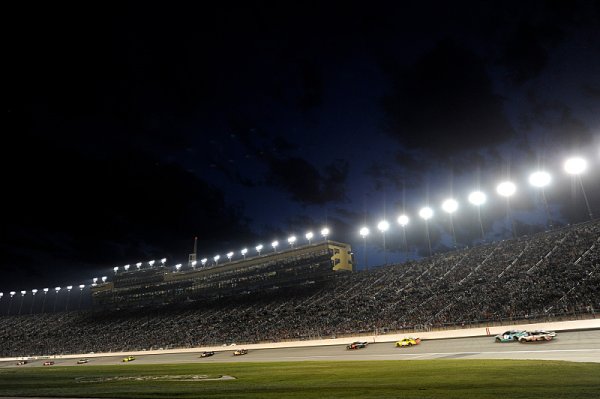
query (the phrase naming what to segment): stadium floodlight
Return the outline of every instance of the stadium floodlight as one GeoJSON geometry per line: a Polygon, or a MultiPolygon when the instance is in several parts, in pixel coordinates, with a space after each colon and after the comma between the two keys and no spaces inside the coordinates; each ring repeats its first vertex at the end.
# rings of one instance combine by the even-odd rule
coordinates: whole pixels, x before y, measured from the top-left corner
{"type": "Polygon", "coordinates": [[[140,269],[142,265],[142,262],[137,262],[136,265],[137,268],[140,269]]]}
{"type": "Polygon", "coordinates": [[[248,251],[248,249],[247,248],[243,248],[240,253],[241,253],[242,257],[243,255],[244,260],[246,259],[246,255],[248,251]]]}
{"type": "Polygon", "coordinates": [[[180,264],[176,264],[175,267],[176,271],[179,271],[181,269],[182,265],[181,262],[180,264]]]}
{"type": "Polygon", "coordinates": [[[205,266],[208,260],[207,258],[203,258],[202,260],[201,258],[201,262],[202,266],[205,266]]]}
{"type": "Polygon", "coordinates": [[[118,272],[119,268],[120,267],[116,266],[113,268],[115,274],[118,272]]]}
{"type": "Polygon", "coordinates": [[[197,261],[195,260],[191,262],[191,265],[194,269],[197,264],[197,261]]]}
{"type": "Polygon", "coordinates": [[[123,265],[125,266],[123,267],[125,271],[128,271],[130,267],[130,266],[128,263],[127,265],[123,265]]]}
{"type": "Polygon", "coordinates": [[[273,251],[276,252],[276,249],[279,244],[280,243],[276,240],[272,242],[271,245],[273,247],[273,251]]]}
{"type": "Polygon", "coordinates": [[[484,204],[487,199],[486,194],[480,191],[474,191],[470,193],[468,197],[468,201],[472,204],[476,206],[480,206],[484,204]]]}
{"type": "Polygon", "coordinates": [[[564,169],[568,174],[573,175],[579,175],[584,172],[587,168],[587,161],[580,157],[573,157],[566,160],[564,164],[564,169]]]}
{"type": "Polygon", "coordinates": [[[398,224],[403,227],[407,226],[409,222],[409,217],[405,214],[403,214],[399,216],[397,220],[398,224]]]}
{"type": "MultiPolygon", "coordinates": [[[[152,260],[148,262],[149,266],[151,266],[151,267],[155,264],[155,260],[152,260]]],[[[137,267],[137,264],[136,265],[137,267]]]]}
{"type": "Polygon", "coordinates": [[[359,234],[364,238],[365,238],[369,235],[370,231],[368,227],[363,227],[359,230],[359,234]]]}
{"type": "Polygon", "coordinates": [[[166,263],[167,259],[166,258],[162,258],[161,261],[162,264],[164,265],[166,263]]]}
{"type": "Polygon", "coordinates": [[[0,292],[0,299],[4,296],[3,292],[0,292]]]}
{"type": "Polygon", "coordinates": [[[377,228],[383,233],[384,233],[388,230],[390,226],[388,222],[385,220],[383,220],[378,223],[377,228]]]}
{"type": "Polygon", "coordinates": [[[217,266],[218,264],[218,262],[220,258],[220,255],[215,255],[213,258],[214,261],[217,266]]]}
{"type": "MultiPolygon", "coordinates": [[[[96,277],[92,279],[93,284],[91,284],[95,286],[97,284],[98,278],[96,277]]],[[[43,289],[46,290],[48,289],[43,289]]]]}
{"type": "Polygon", "coordinates": [[[327,239],[327,238],[330,233],[330,232],[329,228],[326,227],[321,230],[321,235],[325,238],[323,239],[327,239]]]}
{"type": "Polygon", "coordinates": [[[37,295],[35,294],[39,291],[36,289],[32,289],[31,292],[32,290],[32,295],[37,295]]]}
{"type": "Polygon", "coordinates": [[[10,294],[11,298],[17,293],[15,291],[11,291],[10,294]]]}
{"type": "Polygon", "coordinates": [[[515,184],[509,181],[505,181],[498,184],[498,185],[496,189],[498,194],[504,197],[508,198],[515,194],[516,190],[516,188],[515,184]]]}
{"type": "Polygon", "coordinates": [[[23,290],[21,292],[20,290],[21,296],[25,296],[27,291],[23,290]]]}
{"type": "Polygon", "coordinates": [[[458,207],[458,202],[455,200],[451,198],[445,200],[442,204],[442,209],[447,213],[451,214],[457,211],[458,207]]]}
{"type": "Polygon", "coordinates": [[[314,236],[315,235],[311,232],[307,232],[305,235],[305,238],[307,239],[309,246],[311,243],[311,241],[314,236]]]}
{"type": "Polygon", "coordinates": [[[44,295],[45,294],[47,294],[49,290],[49,288],[43,288],[44,295]]]}
{"type": "Polygon", "coordinates": [[[296,237],[294,236],[290,236],[287,241],[288,241],[289,245],[293,248],[293,246],[296,240],[296,237]]]}
{"type": "Polygon", "coordinates": [[[71,291],[73,287],[74,286],[70,285],[65,288],[69,291],[71,291]]]}
{"type": "Polygon", "coordinates": [[[260,253],[263,248],[263,246],[264,245],[260,244],[255,247],[255,248],[259,256],[260,256],[260,253]]]}
{"type": "Polygon", "coordinates": [[[80,290],[82,290],[86,287],[85,286],[84,284],[80,284],[79,287],[80,290]]]}
{"type": "Polygon", "coordinates": [[[432,218],[434,214],[433,210],[429,207],[424,207],[419,210],[419,216],[426,221],[427,221],[432,218]]]}
{"type": "Polygon", "coordinates": [[[235,252],[231,251],[226,254],[226,255],[229,261],[230,262],[231,262],[232,258],[234,254],[234,253],[235,252]]]}
{"type": "Polygon", "coordinates": [[[542,188],[547,186],[550,184],[551,180],[551,176],[548,172],[542,171],[537,171],[532,173],[531,173],[529,177],[529,183],[533,186],[538,188],[542,188]]]}
{"type": "Polygon", "coordinates": [[[107,276],[102,276],[101,279],[101,280],[104,284],[107,280],[107,276]]]}
{"type": "Polygon", "coordinates": [[[57,294],[61,289],[61,287],[55,287],[54,289],[57,294]]]}

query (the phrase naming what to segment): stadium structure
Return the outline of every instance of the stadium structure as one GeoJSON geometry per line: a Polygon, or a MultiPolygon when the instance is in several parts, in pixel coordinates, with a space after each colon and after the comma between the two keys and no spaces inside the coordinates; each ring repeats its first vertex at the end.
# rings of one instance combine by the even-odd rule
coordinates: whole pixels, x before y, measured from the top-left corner
{"type": "Polygon", "coordinates": [[[0,321],[0,356],[29,356],[95,352],[140,351],[164,348],[188,348],[234,343],[238,344],[326,338],[381,333],[429,331],[438,329],[513,324],[520,321],[533,322],[595,318],[600,305],[600,219],[528,236],[437,254],[420,260],[350,272],[353,266],[351,248],[345,244],[328,241],[196,270],[192,267],[169,269],[162,267],[115,273],[112,280],[92,288],[96,305],[93,309],[1,316],[0,321]]]}
{"type": "Polygon", "coordinates": [[[190,256],[190,262],[187,269],[177,268],[173,271],[162,264],[147,269],[117,272],[112,280],[91,287],[94,307],[125,307],[163,304],[232,296],[320,283],[332,278],[335,273],[353,271],[353,256],[350,245],[329,240],[322,242],[258,256],[200,268],[195,267],[195,251],[190,256]]]}

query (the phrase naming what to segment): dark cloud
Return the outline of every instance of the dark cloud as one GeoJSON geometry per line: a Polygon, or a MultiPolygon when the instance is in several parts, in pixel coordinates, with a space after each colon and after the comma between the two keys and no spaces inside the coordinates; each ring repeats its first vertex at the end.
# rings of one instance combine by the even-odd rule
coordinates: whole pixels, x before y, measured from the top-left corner
{"type": "Polygon", "coordinates": [[[126,262],[164,256],[184,260],[190,250],[194,236],[199,236],[199,248],[208,249],[220,247],[228,241],[252,236],[241,209],[226,204],[223,193],[219,189],[204,182],[175,164],[164,163],[141,151],[130,148],[121,148],[110,153],[73,151],[56,137],[43,137],[22,133],[20,139],[11,143],[10,149],[0,160],[4,190],[9,193],[4,200],[0,246],[1,269],[8,281],[20,281],[21,288],[36,282],[35,278],[26,276],[30,267],[47,279],[63,276],[91,277],[91,272],[116,262],[126,262]]]}
{"type": "Polygon", "coordinates": [[[297,157],[292,157],[288,158],[272,158],[268,160],[269,170],[267,177],[267,184],[280,189],[288,193],[294,201],[307,205],[313,205],[324,204],[330,202],[338,202],[346,200],[346,181],[348,173],[348,162],[344,160],[338,160],[327,165],[322,172],[305,160],[297,157]]]}
{"type": "Polygon", "coordinates": [[[454,153],[491,146],[504,142],[513,137],[514,132],[503,112],[501,98],[493,93],[491,81],[486,72],[486,66],[483,60],[475,54],[449,40],[441,41],[432,51],[423,56],[413,67],[406,71],[398,70],[392,75],[393,89],[384,99],[384,108],[389,121],[389,133],[408,149],[426,150],[435,156],[447,158],[454,153]]]}

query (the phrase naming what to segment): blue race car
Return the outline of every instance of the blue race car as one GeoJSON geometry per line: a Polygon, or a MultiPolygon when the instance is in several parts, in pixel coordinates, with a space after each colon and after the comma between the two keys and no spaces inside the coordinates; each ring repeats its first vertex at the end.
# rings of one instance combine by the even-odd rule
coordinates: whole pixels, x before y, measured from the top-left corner
{"type": "Polygon", "coordinates": [[[523,330],[510,330],[496,336],[495,338],[495,342],[516,342],[520,339],[519,338],[524,336],[527,335],[527,332],[523,330]]]}

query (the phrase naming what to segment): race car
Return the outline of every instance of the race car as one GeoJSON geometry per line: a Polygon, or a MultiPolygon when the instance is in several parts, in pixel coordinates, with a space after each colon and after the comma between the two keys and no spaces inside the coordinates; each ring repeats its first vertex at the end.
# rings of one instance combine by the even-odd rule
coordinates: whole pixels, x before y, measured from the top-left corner
{"type": "Polygon", "coordinates": [[[22,360],[16,363],[17,366],[22,365],[24,365],[28,363],[26,360],[22,360]]]}
{"type": "Polygon", "coordinates": [[[43,366],[50,366],[55,364],[54,361],[45,361],[43,364],[43,366]]]}
{"type": "Polygon", "coordinates": [[[248,350],[244,349],[240,349],[233,352],[234,357],[235,356],[238,356],[247,354],[248,352],[248,350]]]}
{"type": "Polygon", "coordinates": [[[556,332],[550,331],[552,332],[541,330],[537,330],[535,331],[527,331],[525,335],[518,338],[518,341],[522,343],[540,341],[550,341],[556,336],[556,332]]]}
{"type": "Polygon", "coordinates": [[[510,330],[498,335],[497,334],[494,341],[498,343],[503,342],[513,342],[518,341],[520,337],[525,336],[527,333],[523,330],[510,330]]]}
{"type": "Polygon", "coordinates": [[[411,346],[420,344],[421,340],[420,338],[416,338],[408,337],[396,342],[395,345],[397,347],[409,347],[411,346]]]}
{"type": "Polygon", "coordinates": [[[356,341],[346,346],[347,351],[348,350],[352,350],[357,349],[366,348],[368,344],[368,342],[364,341],[356,341]]]}
{"type": "Polygon", "coordinates": [[[122,362],[127,362],[134,361],[135,359],[135,357],[133,356],[128,356],[124,358],[123,357],[122,362]]]}
{"type": "Polygon", "coordinates": [[[88,359],[81,359],[77,361],[77,364],[84,364],[88,363],[88,359]]]}
{"type": "Polygon", "coordinates": [[[204,351],[206,352],[201,352],[203,353],[199,356],[202,357],[209,357],[214,355],[216,353],[213,351],[204,351]]]}

